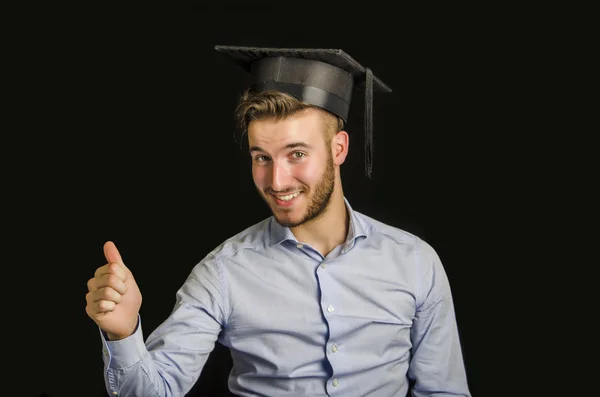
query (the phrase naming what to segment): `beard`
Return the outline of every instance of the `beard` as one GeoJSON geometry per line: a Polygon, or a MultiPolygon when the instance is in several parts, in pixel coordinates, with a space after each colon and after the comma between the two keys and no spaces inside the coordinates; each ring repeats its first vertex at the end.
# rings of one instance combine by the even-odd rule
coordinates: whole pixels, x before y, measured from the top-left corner
{"type": "MultiPolygon", "coordinates": [[[[300,226],[323,215],[326,211],[330,202],[334,190],[335,174],[332,155],[330,153],[327,163],[326,169],[322,177],[315,186],[313,195],[310,197],[306,212],[301,218],[300,220],[294,221],[280,217],[271,209],[275,220],[282,226],[291,228],[300,226]]],[[[261,195],[268,205],[272,205],[268,201],[266,194],[261,192],[261,195]]],[[[302,189],[303,194],[310,193],[310,189],[302,189]]]]}

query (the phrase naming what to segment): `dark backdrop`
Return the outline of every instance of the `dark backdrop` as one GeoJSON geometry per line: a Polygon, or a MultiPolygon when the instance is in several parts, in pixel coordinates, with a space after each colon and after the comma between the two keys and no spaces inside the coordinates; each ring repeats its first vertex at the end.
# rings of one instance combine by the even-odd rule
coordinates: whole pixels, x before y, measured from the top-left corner
{"type": "MultiPolygon", "coordinates": [[[[85,14],[73,19],[45,20],[41,29],[31,20],[17,35],[28,44],[16,48],[18,55],[13,61],[23,76],[16,102],[26,104],[17,130],[22,152],[10,166],[20,174],[15,180],[19,194],[12,214],[19,222],[12,232],[25,244],[11,248],[19,257],[17,268],[25,272],[22,285],[30,289],[20,328],[27,343],[17,343],[27,353],[15,356],[16,366],[32,368],[18,395],[104,396],[101,345],[96,325],[85,315],[86,282],[103,262],[102,244],[113,239],[136,278],[143,294],[142,319],[146,336],[170,314],[176,292],[194,265],[220,242],[270,214],[253,187],[247,153],[236,139],[233,113],[237,98],[246,81],[242,71],[212,50],[215,44],[297,47],[341,48],[374,71],[395,92],[375,97],[374,176],[370,181],[364,174],[362,93],[354,96],[348,129],[351,137],[350,157],[341,170],[346,195],[356,210],[423,237],[438,251],[451,282],[469,382],[474,395],[487,395],[500,387],[485,380],[498,345],[503,342],[488,337],[493,313],[481,308],[492,299],[489,289],[502,269],[495,223],[503,218],[503,204],[511,200],[498,159],[510,132],[504,117],[511,109],[504,99],[510,88],[511,57],[501,57],[506,31],[487,29],[488,20],[450,19],[436,13],[412,14],[387,9],[342,14],[322,9],[318,12],[302,9],[290,14],[270,11],[266,9],[213,8],[176,15],[112,15],[106,18],[85,14]]],[[[226,349],[217,346],[191,396],[226,394],[230,358],[226,349]]]]}

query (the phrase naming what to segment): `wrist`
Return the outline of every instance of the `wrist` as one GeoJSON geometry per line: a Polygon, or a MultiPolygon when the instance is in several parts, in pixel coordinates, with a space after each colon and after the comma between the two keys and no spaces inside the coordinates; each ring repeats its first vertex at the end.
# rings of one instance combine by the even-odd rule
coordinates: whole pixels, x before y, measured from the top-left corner
{"type": "Polygon", "coordinates": [[[108,333],[106,333],[108,340],[113,341],[117,341],[123,339],[124,339],[130,335],[124,336],[116,334],[106,332],[108,333]]]}
{"type": "Polygon", "coordinates": [[[127,329],[128,328],[121,328],[120,331],[124,331],[119,333],[114,333],[103,330],[104,334],[108,340],[112,341],[116,341],[121,340],[127,338],[131,336],[138,330],[139,324],[139,315],[136,319],[135,323],[133,323],[131,328],[127,329]]]}

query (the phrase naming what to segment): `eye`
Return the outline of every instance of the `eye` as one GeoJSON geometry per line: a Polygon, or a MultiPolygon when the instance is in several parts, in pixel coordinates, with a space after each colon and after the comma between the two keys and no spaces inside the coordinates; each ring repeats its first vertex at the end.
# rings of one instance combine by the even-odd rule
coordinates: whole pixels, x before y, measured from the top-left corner
{"type": "Polygon", "coordinates": [[[260,155],[255,157],[255,161],[259,162],[263,162],[268,161],[268,157],[263,155],[260,155]]]}
{"type": "Polygon", "coordinates": [[[292,156],[294,159],[298,159],[304,157],[306,154],[302,152],[297,151],[292,154],[292,156]]]}

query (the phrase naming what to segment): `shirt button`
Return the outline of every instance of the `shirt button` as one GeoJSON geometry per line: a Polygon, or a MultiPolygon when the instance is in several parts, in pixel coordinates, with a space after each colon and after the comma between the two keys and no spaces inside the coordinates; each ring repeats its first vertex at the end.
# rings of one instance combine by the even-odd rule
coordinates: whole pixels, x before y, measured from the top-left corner
{"type": "Polygon", "coordinates": [[[332,312],[334,311],[334,307],[331,305],[330,304],[327,308],[327,311],[331,313],[332,312]]]}
{"type": "Polygon", "coordinates": [[[299,244],[301,243],[297,244],[297,248],[303,248],[303,244],[299,244]]]}
{"type": "Polygon", "coordinates": [[[331,349],[332,352],[335,353],[338,351],[338,347],[337,344],[334,343],[331,349]]]}
{"type": "Polygon", "coordinates": [[[334,379],[332,383],[333,386],[336,387],[340,384],[339,383],[338,379],[334,379]]]}
{"type": "Polygon", "coordinates": [[[327,266],[327,264],[326,263],[322,263],[321,266],[324,270],[327,266]]]}
{"type": "Polygon", "coordinates": [[[117,394],[118,396],[118,392],[114,391],[111,393],[116,396],[117,394]]]}

